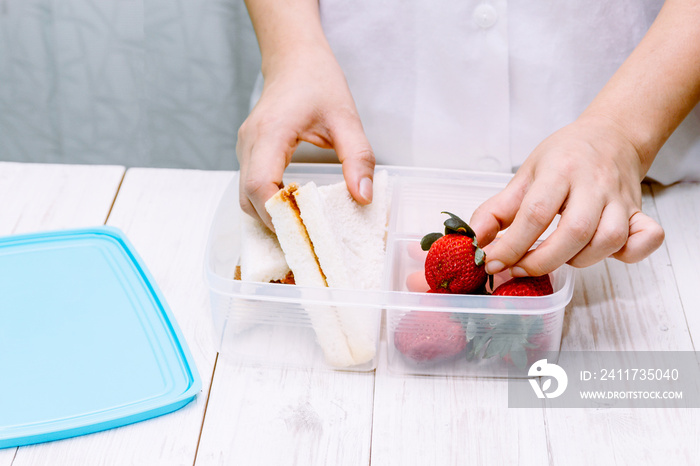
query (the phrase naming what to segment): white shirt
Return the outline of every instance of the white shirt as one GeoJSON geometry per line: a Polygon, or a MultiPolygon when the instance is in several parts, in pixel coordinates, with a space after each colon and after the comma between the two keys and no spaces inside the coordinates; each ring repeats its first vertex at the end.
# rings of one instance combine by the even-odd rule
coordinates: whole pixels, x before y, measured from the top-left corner
{"type": "MultiPolygon", "coordinates": [[[[541,141],[558,129],[576,119],[639,42],[660,10],[662,0],[458,0],[438,2],[395,0],[320,0],[322,24],[334,53],[344,71],[378,163],[494,171],[514,171],[541,141]]],[[[700,110],[697,106],[660,152],[648,176],[665,184],[685,178],[700,180],[700,110]]],[[[307,145],[298,151],[302,157],[309,150],[307,145]]]]}

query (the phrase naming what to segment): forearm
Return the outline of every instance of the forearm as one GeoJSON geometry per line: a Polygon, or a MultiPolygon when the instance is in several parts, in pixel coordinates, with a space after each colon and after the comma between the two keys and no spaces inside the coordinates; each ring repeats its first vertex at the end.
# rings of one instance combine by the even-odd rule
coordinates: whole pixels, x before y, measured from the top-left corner
{"type": "Polygon", "coordinates": [[[634,146],[640,158],[642,177],[648,170],[657,152],[700,99],[700,3],[695,0],[667,0],[655,21],[641,42],[582,115],[582,119],[604,119],[614,125],[634,146]]]}
{"type": "Polygon", "coordinates": [[[264,76],[274,73],[290,60],[298,60],[311,50],[321,50],[330,52],[330,48],[323,32],[320,19],[318,0],[246,0],[246,5],[256,34],[262,57],[262,71],[264,76]]]}

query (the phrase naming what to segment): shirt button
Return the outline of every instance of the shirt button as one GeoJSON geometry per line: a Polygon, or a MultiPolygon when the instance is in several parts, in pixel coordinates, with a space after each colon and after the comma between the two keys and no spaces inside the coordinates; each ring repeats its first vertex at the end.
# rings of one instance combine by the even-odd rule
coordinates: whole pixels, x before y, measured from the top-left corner
{"type": "Polygon", "coordinates": [[[497,22],[498,18],[498,14],[495,8],[491,4],[483,3],[478,5],[475,9],[473,14],[473,18],[476,24],[480,27],[484,29],[490,28],[497,22]]]}

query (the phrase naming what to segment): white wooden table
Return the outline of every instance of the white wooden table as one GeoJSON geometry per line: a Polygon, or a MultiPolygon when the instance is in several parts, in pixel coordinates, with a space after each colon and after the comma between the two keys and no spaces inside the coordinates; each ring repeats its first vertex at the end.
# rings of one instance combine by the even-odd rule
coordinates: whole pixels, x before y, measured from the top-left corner
{"type": "MultiPolygon", "coordinates": [[[[25,447],[0,450],[0,466],[55,465],[409,465],[524,465],[700,464],[700,409],[508,409],[505,380],[434,377],[399,377],[388,373],[382,352],[376,372],[360,373],[264,368],[241,365],[218,356],[213,337],[207,286],[203,279],[203,256],[210,222],[221,194],[232,177],[230,172],[154,169],[131,169],[109,166],[73,166],[0,163],[0,235],[107,224],[121,228],[132,241],[160,286],[186,338],[204,383],[196,400],[179,411],[147,421],[86,436],[25,447]]],[[[700,217],[700,185],[690,183],[664,188],[656,186],[645,187],[644,210],[664,226],[668,237],[664,246],[640,264],[626,265],[612,259],[578,272],[572,310],[566,314],[563,350],[694,350],[694,342],[700,341],[700,217]]]]}

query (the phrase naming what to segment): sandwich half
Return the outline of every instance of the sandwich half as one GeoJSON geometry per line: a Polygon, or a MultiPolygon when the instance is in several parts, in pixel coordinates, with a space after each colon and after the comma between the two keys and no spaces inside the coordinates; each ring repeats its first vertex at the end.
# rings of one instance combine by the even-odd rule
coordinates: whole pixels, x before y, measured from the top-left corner
{"type": "MultiPolygon", "coordinates": [[[[298,188],[298,184],[290,184],[281,190],[266,203],[266,208],[272,219],[280,245],[290,268],[295,275],[295,284],[307,287],[327,287],[326,279],[321,269],[294,198],[294,193],[298,188]]],[[[336,367],[346,367],[354,365],[354,361],[349,349],[345,335],[338,322],[336,312],[329,312],[325,306],[305,305],[319,344],[323,349],[326,361],[330,365],[336,367]]]]}
{"type": "MultiPolygon", "coordinates": [[[[375,173],[373,203],[363,206],[353,200],[344,182],[318,187],[312,182],[300,186],[291,183],[268,201],[265,207],[271,216],[279,242],[296,284],[302,286],[356,289],[377,289],[382,286],[389,199],[388,175],[385,170],[375,173]]],[[[341,367],[364,364],[375,356],[379,319],[375,313],[367,309],[356,309],[340,305],[332,308],[325,306],[306,306],[319,342],[330,365],[341,367]]]]}

